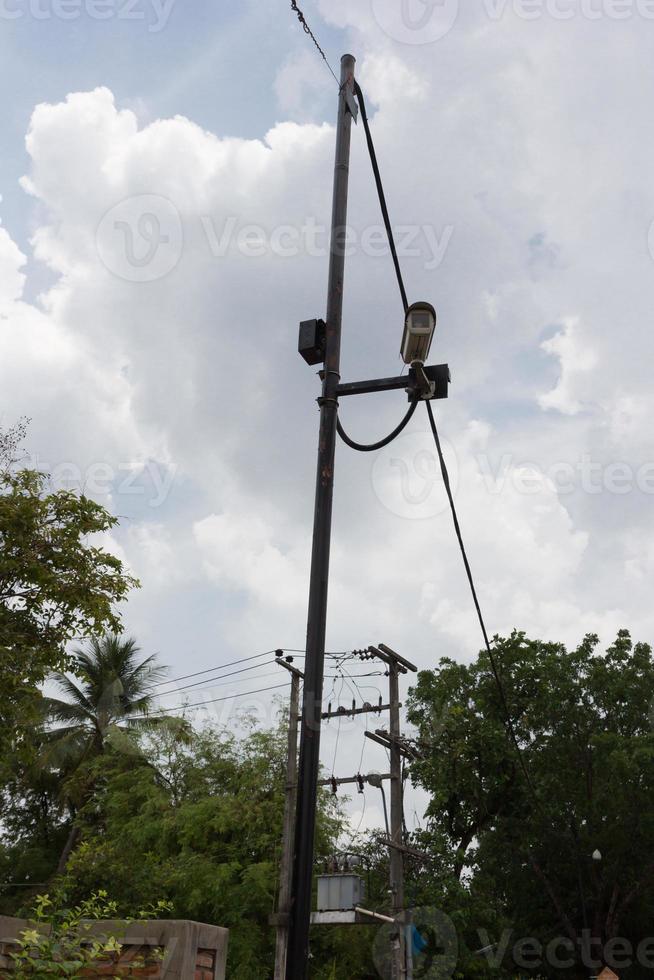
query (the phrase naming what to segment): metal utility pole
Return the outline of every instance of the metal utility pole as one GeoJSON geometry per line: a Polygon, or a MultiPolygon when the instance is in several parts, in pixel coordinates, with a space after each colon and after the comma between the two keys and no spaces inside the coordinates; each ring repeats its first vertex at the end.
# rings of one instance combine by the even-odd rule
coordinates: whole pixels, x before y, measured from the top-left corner
{"type": "Polygon", "coordinates": [[[282,853],[280,867],[280,884],[278,910],[276,921],[276,947],[274,980],[284,980],[286,972],[288,941],[288,916],[291,904],[292,884],[293,835],[297,800],[297,754],[300,682],[304,675],[299,670],[280,660],[279,664],[291,673],[291,687],[289,713],[286,790],[283,829],[282,853]]]}
{"type": "Polygon", "coordinates": [[[322,398],[320,398],[320,424],[308,617],[304,692],[301,730],[297,809],[293,869],[293,899],[291,907],[289,945],[285,980],[304,980],[307,976],[318,781],[330,546],[340,359],[351,125],[354,102],[354,57],[346,54],[341,60],[341,84],[339,89],[328,289],[322,398]]]}

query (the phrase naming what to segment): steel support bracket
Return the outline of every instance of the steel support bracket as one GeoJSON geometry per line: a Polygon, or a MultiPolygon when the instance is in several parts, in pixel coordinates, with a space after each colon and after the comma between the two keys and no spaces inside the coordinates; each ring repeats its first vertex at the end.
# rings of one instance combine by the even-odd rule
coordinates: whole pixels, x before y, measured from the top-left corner
{"type": "Polygon", "coordinates": [[[443,399],[448,398],[451,379],[449,365],[444,364],[428,367],[421,365],[412,366],[407,375],[357,382],[339,384],[336,391],[338,397],[395,390],[402,390],[406,391],[410,401],[419,398],[424,400],[443,399]]]}

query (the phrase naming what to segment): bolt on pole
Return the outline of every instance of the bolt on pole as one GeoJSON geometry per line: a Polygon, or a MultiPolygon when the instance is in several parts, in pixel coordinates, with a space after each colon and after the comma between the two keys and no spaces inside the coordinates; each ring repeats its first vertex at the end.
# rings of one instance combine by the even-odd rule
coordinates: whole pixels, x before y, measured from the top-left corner
{"type": "Polygon", "coordinates": [[[304,692],[301,731],[292,897],[286,980],[306,980],[308,966],[309,934],[312,905],[312,886],[319,764],[330,546],[337,414],[338,410],[337,389],[340,379],[340,355],[351,126],[352,117],[349,107],[353,102],[355,58],[345,54],[341,60],[341,82],[339,93],[326,324],[326,337],[322,395],[320,399],[320,425],[309,599],[304,692]]]}

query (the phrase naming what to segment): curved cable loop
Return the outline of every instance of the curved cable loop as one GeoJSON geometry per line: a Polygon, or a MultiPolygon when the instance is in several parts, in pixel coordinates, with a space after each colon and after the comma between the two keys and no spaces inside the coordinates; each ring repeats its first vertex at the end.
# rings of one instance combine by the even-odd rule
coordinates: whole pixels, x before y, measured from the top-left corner
{"type": "Polygon", "coordinates": [[[416,398],[411,404],[405,416],[398,426],[385,438],[376,443],[367,445],[358,443],[351,439],[344,430],[339,419],[337,417],[337,431],[342,440],[351,448],[360,452],[373,452],[383,448],[388,445],[402,432],[409,422],[416,410],[419,401],[416,398]]]}

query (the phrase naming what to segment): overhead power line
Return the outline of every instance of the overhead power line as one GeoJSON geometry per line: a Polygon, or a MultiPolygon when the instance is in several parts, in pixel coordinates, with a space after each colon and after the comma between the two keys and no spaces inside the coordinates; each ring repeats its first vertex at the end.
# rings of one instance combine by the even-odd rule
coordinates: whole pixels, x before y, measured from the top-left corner
{"type": "Polygon", "coordinates": [[[230,695],[191,704],[185,704],[181,705],[161,711],[154,712],[143,717],[143,720],[171,715],[189,709],[209,705],[221,702],[243,698],[253,695],[287,687],[288,685],[285,683],[254,690],[230,695]]]}
{"type": "Polygon", "coordinates": [[[340,82],[326,56],[325,53],[308,24],[303,13],[297,4],[296,0],[291,0],[291,10],[295,12],[304,31],[312,40],[321,57],[340,88],[340,82]]]}
{"type": "MultiPolygon", "coordinates": [[[[233,661],[220,665],[215,665],[209,668],[192,673],[156,683],[152,686],[151,690],[170,685],[197,677],[224,670],[230,667],[253,661],[258,660],[276,653],[280,649],[287,654],[293,654],[299,657],[305,657],[305,649],[281,647],[273,649],[251,656],[237,659],[233,661]]],[[[325,655],[330,658],[352,657],[353,653],[346,651],[338,651],[336,652],[327,652],[325,655]]]]}
{"type": "MultiPolygon", "coordinates": [[[[189,687],[183,687],[163,693],[153,695],[153,697],[160,698],[165,698],[171,696],[181,695],[185,691],[192,690],[193,693],[185,696],[195,696],[211,692],[222,689],[231,689],[236,685],[249,684],[272,677],[279,677],[279,672],[268,671],[262,674],[250,675],[238,678],[231,677],[223,683],[219,683],[219,679],[209,679],[205,682],[200,682],[199,685],[193,685],[189,687]],[[192,689],[199,686],[199,690],[192,689]]],[[[268,665],[257,665],[256,670],[259,666],[263,667],[268,665]]]]}
{"type": "Polygon", "coordinates": [[[168,680],[159,682],[153,686],[153,689],[176,683],[180,681],[197,677],[233,666],[259,659],[274,654],[276,650],[272,649],[259,654],[244,658],[240,658],[234,661],[221,665],[215,665],[210,668],[192,673],[168,680]]]}
{"type": "Polygon", "coordinates": [[[263,664],[258,663],[248,667],[207,678],[169,691],[156,693],[154,696],[159,697],[163,697],[177,693],[181,691],[189,690],[198,687],[209,686],[215,681],[219,681],[255,670],[260,669],[263,664]]]}
{"type": "MultiPolygon", "coordinates": [[[[152,697],[161,698],[177,695],[182,692],[198,688],[204,688],[211,690],[222,687],[229,687],[235,684],[243,683],[266,679],[275,676],[279,676],[278,672],[270,672],[252,677],[243,677],[239,680],[229,680],[229,683],[219,683],[224,679],[230,678],[248,671],[260,669],[264,664],[257,664],[253,666],[240,671],[231,672],[217,677],[210,677],[196,683],[167,691],[152,694],[152,697]]],[[[383,676],[382,670],[352,675],[346,672],[348,678],[366,678],[383,676]]],[[[343,678],[343,672],[333,674],[325,673],[326,678],[343,678]]],[[[374,691],[379,689],[373,686],[374,691]]],[[[271,664],[276,662],[271,660],[271,664]]]]}

